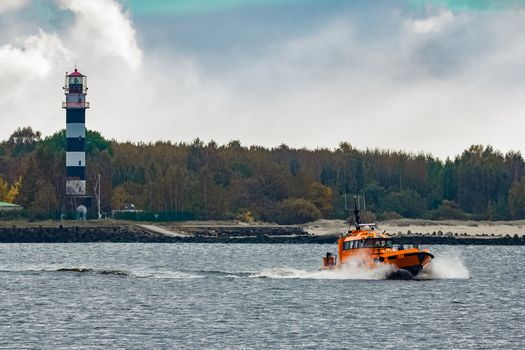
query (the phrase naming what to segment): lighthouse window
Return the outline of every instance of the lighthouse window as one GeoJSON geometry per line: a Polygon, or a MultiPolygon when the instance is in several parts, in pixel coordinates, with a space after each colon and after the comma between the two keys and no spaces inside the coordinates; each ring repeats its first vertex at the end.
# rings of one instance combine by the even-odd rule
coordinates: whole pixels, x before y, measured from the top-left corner
{"type": "Polygon", "coordinates": [[[79,166],[83,165],[81,164],[81,160],[79,160],[78,163],[79,166]]]}

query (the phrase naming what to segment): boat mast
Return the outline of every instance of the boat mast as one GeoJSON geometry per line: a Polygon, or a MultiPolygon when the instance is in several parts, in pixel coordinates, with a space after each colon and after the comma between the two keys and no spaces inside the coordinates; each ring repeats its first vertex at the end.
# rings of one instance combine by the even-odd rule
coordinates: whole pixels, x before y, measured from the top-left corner
{"type": "Polygon", "coordinates": [[[355,195],[354,200],[354,221],[357,231],[358,229],[359,231],[361,222],[360,223],[359,211],[357,202],[359,197],[355,195]]]}

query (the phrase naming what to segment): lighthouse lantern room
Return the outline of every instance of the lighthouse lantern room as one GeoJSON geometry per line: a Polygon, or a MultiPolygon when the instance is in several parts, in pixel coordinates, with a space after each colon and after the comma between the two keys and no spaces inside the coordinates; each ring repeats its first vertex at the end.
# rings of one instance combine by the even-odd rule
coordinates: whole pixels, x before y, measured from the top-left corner
{"type": "Polygon", "coordinates": [[[85,120],[85,112],[90,103],[86,101],[87,89],[87,77],[83,75],[75,68],[74,72],[68,74],[66,71],[66,76],[64,89],[66,98],[66,101],[62,103],[62,107],[66,110],[66,195],[73,196],[85,196],[86,192],[85,163],[86,159],[85,154],[85,139],[86,135],[85,120]]]}

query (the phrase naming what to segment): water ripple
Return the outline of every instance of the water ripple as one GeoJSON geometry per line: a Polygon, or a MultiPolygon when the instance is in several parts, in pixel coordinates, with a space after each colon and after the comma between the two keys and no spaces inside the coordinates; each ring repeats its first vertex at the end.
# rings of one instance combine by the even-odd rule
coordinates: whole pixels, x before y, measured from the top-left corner
{"type": "Polygon", "coordinates": [[[520,263],[525,251],[524,247],[433,247],[436,265],[422,281],[384,281],[378,272],[318,271],[321,255],[334,247],[327,245],[296,245],[132,244],[0,244],[0,268],[2,297],[0,301],[0,348],[39,349],[175,348],[193,349],[404,348],[490,348],[521,349],[525,339],[523,334],[525,306],[523,293],[525,269],[520,263]]]}

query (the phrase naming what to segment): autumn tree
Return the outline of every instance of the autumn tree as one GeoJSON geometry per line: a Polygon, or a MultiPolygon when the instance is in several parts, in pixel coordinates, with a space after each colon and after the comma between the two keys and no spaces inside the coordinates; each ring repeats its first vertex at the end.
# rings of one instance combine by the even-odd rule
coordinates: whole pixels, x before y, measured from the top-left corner
{"type": "MultiPolygon", "coordinates": [[[[376,149],[359,150],[344,141],[335,149],[296,149],[284,144],[277,147],[245,146],[236,140],[220,146],[214,140],[207,143],[199,139],[189,143],[173,143],[169,141],[150,143],[119,142],[105,139],[100,133],[88,130],[86,134],[87,188],[89,195],[94,196],[94,184],[101,176],[102,211],[120,209],[125,202],[133,203],[139,209],[152,213],[191,213],[194,217],[204,219],[220,219],[243,218],[284,222],[303,221],[305,217],[346,218],[344,198],[359,194],[366,201],[366,211],[379,217],[472,218],[499,220],[513,218],[525,218],[523,199],[525,163],[520,152],[512,151],[505,155],[489,146],[473,145],[457,156],[443,161],[428,154],[376,149]],[[277,216],[281,210],[286,210],[286,219],[277,216]]],[[[0,199],[14,202],[41,214],[52,216],[59,212],[65,193],[65,131],[61,130],[43,139],[40,133],[29,128],[19,128],[7,140],[0,142],[0,199]]]]}
{"type": "Polygon", "coordinates": [[[58,200],[56,194],[54,186],[49,183],[41,183],[36,192],[33,201],[29,204],[28,208],[31,218],[45,219],[49,218],[56,217],[58,200]]]}
{"type": "Polygon", "coordinates": [[[22,182],[22,179],[20,178],[13,184],[9,184],[7,181],[0,177],[0,201],[6,202],[9,203],[14,203],[17,196],[18,196],[22,182]]]}

